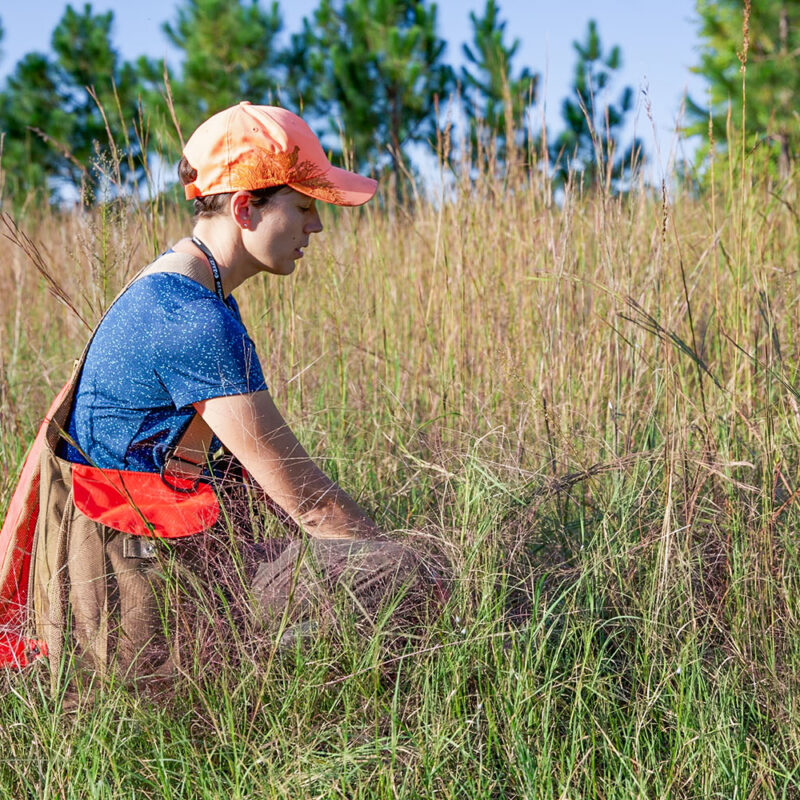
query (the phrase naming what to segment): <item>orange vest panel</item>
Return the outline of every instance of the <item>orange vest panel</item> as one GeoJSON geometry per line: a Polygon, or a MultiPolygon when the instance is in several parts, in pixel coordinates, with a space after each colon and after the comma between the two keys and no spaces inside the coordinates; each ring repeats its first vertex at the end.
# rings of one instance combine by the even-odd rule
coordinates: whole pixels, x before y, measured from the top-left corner
{"type": "Polygon", "coordinates": [[[178,491],[165,484],[158,473],[102,469],[76,463],[72,465],[73,498],[75,505],[81,512],[94,521],[129,534],[170,538],[179,538],[206,530],[218,520],[220,510],[217,497],[211,485],[203,482],[196,485],[193,479],[169,478],[170,482],[178,491]]]}

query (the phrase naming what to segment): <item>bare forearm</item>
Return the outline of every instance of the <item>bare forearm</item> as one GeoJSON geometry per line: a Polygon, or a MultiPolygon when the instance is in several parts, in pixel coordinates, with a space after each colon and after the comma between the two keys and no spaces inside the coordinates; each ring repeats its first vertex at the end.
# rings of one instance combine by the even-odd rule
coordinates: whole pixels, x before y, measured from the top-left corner
{"type": "Polygon", "coordinates": [[[217,398],[197,404],[198,410],[211,429],[241,462],[270,498],[311,535],[320,538],[372,538],[381,534],[376,525],[349,495],[317,467],[279,414],[267,392],[263,391],[249,395],[217,398]]]}
{"type": "Polygon", "coordinates": [[[310,535],[319,538],[375,538],[381,531],[350,495],[326,476],[310,459],[304,463],[296,463],[289,472],[295,474],[278,474],[266,464],[259,465],[251,473],[269,496],[310,535]]]}
{"type": "Polygon", "coordinates": [[[380,535],[380,530],[364,511],[350,496],[347,492],[326,477],[329,487],[322,493],[315,493],[308,497],[295,512],[295,519],[310,535],[320,538],[373,538],[380,535]]]}

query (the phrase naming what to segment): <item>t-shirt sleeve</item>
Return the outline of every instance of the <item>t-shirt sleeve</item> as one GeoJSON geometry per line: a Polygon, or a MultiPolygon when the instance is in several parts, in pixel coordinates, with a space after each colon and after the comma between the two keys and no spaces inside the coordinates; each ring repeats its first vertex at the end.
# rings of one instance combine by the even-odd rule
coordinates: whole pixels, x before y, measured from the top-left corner
{"type": "Polygon", "coordinates": [[[216,298],[208,298],[194,301],[173,309],[167,314],[164,324],[164,335],[158,338],[164,345],[156,360],[156,375],[179,408],[214,397],[253,393],[267,388],[255,347],[245,327],[235,314],[216,298]]]}

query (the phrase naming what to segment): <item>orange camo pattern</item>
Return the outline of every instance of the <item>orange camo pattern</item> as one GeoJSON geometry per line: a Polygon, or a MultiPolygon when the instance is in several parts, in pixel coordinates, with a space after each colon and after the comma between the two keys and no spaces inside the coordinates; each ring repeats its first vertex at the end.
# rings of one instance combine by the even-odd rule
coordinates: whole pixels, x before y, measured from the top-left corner
{"type": "Polygon", "coordinates": [[[299,161],[299,147],[295,146],[294,151],[270,153],[260,150],[251,151],[244,160],[232,165],[230,175],[231,185],[240,186],[246,189],[255,189],[286,184],[298,186],[314,190],[315,196],[324,201],[336,204],[342,201],[341,192],[332,184],[320,167],[309,160],[299,161]]]}

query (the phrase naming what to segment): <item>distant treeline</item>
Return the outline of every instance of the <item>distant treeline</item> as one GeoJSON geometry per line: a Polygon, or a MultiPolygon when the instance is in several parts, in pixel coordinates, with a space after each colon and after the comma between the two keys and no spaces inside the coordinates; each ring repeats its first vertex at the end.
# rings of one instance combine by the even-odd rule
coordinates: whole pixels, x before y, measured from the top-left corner
{"type": "MultiPolygon", "coordinates": [[[[132,62],[122,60],[112,41],[113,12],[95,13],[90,3],[77,10],[69,4],[51,35],[51,53],[28,52],[13,68],[0,93],[0,174],[3,204],[19,206],[33,197],[97,199],[99,186],[122,192],[142,181],[153,155],[175,161],[184,138],[207,116],[242,99],[284,105],[309,119],[336,159],[348,160],[361,169],[388,170],[400,179],[414,172],[407,155],[410,146],[422,143],[449,157],[454,138],[445,132],[448,103],[455,102],[460,120],[458,157],[470,164],[504,170],[511,165],[548,170],[557,183],[569,179],[623,186],[644,157],[639,140],[622,143],[619,137],[634,103],[634,89],[612,85],[623,60],[619,46],[603,47],[594,20],[574,45],[576,62],[572,90],[561,106],[562,129],[551,136],[532,112],[537,99],[541,75],[531,67],[517,64],[519,41],[509,36],[498,2],[488,0],[481,14],[470,13],[472,39],[463,49],[464,65],[459,71],[447,63],[435,4],[426,0],[323,0],[298,31],[284,37],[280,6],[251,0],[183,0],[162,30],[182,57],[171,65],[143,56],[132,62]]],[[[800,142],[796,101],[800,80],[800,4],[786,0],[698,0],[698,21],[702,47],[697,71],[709,80],[710,98],[688,102],[688,131],[707,137],[699,157],[725,145],[732,133],[745,133],[750,148],[760,144],[778,174],[788,175],[800,142]],[[747,105],[743,118],[742,75],[746,75],[747,105]]]]}

